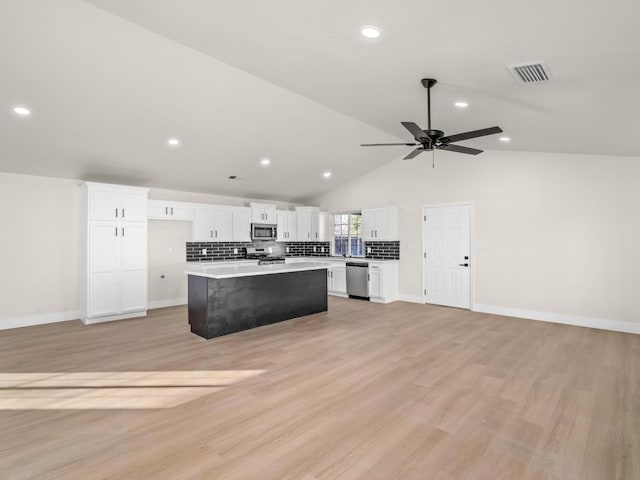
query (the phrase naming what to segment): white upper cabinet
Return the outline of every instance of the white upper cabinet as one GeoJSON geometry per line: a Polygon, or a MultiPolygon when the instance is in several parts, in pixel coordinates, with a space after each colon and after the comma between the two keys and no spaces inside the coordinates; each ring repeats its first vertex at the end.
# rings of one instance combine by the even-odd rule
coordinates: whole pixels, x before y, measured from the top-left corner
{"type": "Polygon", "coordinates": [[[170,202],[162,200],[149,200],[148,211],[148,218],[156,220],[169,220],[192,221],[194,214],[194,208],[192,204],[177,202],[170,202]]]}
{"type": "Polygon", "coordinates": [[[268,204],[262,203],[252,202],[250,203],[251,213],[251,222],[259,224],[277,224],[276,205],[274,204],[268,204]]]}
{"type": "Polygon", "coordinates": [[[214,241],[213,214],[214,216],[213,208],[206,206],[198,206],[194,208],[193,231],[193,242],[210,242],[214,241]]]}
{"type": "Polygon", "coordinates": [[[231,207],[217,207],[213,209],[213,241],[226,242],[232,240],[233,232],[233,211],[231,207]]]}
{"type": "Polygon", "coordinates": [[[297,227],[297,241],[319,241],[319,216],[320,212],[318,207],[295,207],[297,227]]]}
{"type": "Polygon", "coordinates": [[[88,221],[112,221],[147,222],[147,189],[142,190],[134,187],[111,186],[113,185],[88,183],[87,188],[89,193],[88,198],[88,221]]]}
{"type": "Polygon", "coordinates": [[[285,211],[277,210],[277,241],[296,241],[297,237],[297,220],[295,211],[285,211]]]}
{"type": "Polygon", "coordinates": [[[241,242],[251,242],[251,209],[248,207],[233,207],[233,226],[232,241],[241,242]]]}
{"type": "Polygon", "coordinates": [[[378,208],[362,210],[362,223],[363,239],[366,241],[394,241],[398,240],[397,216],[397,207],[393,206],[387,206],[378,208]]]}
{"type": "Polygon", "coordinates": [[[331,241],[331,229],[332,225],[331,216],[328,212],[319,212],[318,235],[318,241],[326,242],[327,241],[331,241]]]}
{"type": "Polygon", "coordinates": [[[232,241],[245,242],[250,242],[250,209],[246,207],[214,206],[206,206],[200,205],[194,207],[193,226],[193,242],[228,242],[232,241]]]}

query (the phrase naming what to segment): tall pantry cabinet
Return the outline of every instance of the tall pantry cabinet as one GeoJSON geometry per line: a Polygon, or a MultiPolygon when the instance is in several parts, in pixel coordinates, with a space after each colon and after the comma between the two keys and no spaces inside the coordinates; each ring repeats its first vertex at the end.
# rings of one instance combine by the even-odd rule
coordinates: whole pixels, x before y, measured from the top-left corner
{"type": "Polygon", "coordinates": [[[83,215],[85,226],[84,231],[83,280],[84,322],[88,324],[141,316],[146,315],[147,305],[148,262],[147,255],[147,223],[148,189],[96,183],[84,183],[83,187],[85,211],[83,215]]]}

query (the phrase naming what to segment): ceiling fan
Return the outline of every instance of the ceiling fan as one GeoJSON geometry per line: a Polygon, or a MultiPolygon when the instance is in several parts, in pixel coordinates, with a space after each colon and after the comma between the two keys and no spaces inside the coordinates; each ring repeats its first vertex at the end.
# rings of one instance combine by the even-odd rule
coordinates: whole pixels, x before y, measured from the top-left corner
{"type": "Polygon", "coordinates": [[[431,128],[430,92],[432,87],[437,83],[437,79],[421,79],[422,86],[427,89],[427,113],[428,129],[422,130],[416,123],[410,122],[400,122],[414,137],[416,143],[394,143],[372,144],[361,144],[361,146],[387,146],[391,145],[414,146],[419,146],[403,158],[405,161],[413,158],[426,151],[434,151],[435,149],[467,154],[476,155],[483,152],[482,150],[458,145],[450,145],[453,143],[474,138],[495,134],[503,132],[503,130],[498,126],[451,135],[446,136],[443,131],[431,128]]]}

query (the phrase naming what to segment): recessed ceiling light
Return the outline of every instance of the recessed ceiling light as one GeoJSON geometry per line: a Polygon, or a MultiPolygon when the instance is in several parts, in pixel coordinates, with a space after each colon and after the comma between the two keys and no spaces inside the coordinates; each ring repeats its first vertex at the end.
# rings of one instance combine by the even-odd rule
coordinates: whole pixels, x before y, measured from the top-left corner
{"type": "Polygon", "coordinates": [[[260,163],[262,164],[260,165],[266,166],[270,165],[270,159],[266,158],[265,158],[263,159],[262,159],[260,163]]]}
{"type": "Polygon", "coordinates": [[[168,144],[172,146],[176,146],[180,144],[179,140],[174,138],[172,138],[168,140],[168,144]]]}
{"type": "Polygon", "coordinates": [[[381,34],[380,30],[376,27],[370,26],[364,26],[366,27],[362,27],[360,31],[363,36],[371,39],[378,38],[381,34]]]}
{"type": "Polygon", "coordinates": [[[511,138],[507,137],[501,137],[498,139],[502,142],[510,142],[511,140],[511,138]]]}
{"type": "Polygon", "coordinates": [[[14,112],[20,115],[22,115],[27,116],[25,115],[30,115],[30,110],[24,107],[18,106],[13,109],[14,112]]]}
{"type": "Polygon", "coordinates": [[[468,107],[468,103],[467,102],[459,101],[454,103],[455,107],[462,108],[466,108],[468,107]]]}
{"type": "Polygon", "coordinates": [[[324,172],[323,175],[323,177],[328,179],[329,178],[332,176],[331,172],[324,172]]]}

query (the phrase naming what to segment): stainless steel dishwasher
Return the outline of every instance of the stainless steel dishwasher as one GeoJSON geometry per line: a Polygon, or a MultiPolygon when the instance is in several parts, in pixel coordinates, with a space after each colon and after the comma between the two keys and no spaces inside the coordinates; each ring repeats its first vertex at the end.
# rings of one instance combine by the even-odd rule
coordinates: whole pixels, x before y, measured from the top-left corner
{"type": "Polygon", "coordinates": [[[366,300],[369,300],[369,267],[368,263],[360,262],[346,262],[346,275],[347,293],[350,298],[354,298],[366,300]]]}

